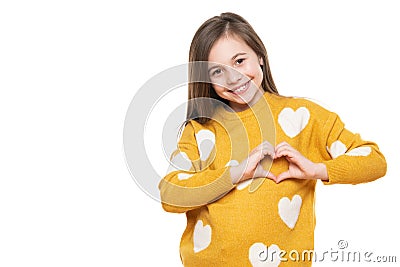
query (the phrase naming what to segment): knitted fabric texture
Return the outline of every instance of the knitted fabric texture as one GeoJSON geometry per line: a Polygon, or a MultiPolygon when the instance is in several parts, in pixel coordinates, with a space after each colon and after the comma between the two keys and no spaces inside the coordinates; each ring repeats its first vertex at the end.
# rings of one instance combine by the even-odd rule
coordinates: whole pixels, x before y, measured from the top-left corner
{"type": "MultiPolygon", "coordinates": [[[[213,119],[203,125],[192,120],[186,125],[178,142],[178,148],[171,156],[171,167],[159,185],[162,206],[167,212],[186,213],[187,226],[182,236],[180,246],[180,256],[184,266],[311,266],[311,261],[306,259],[296,262],[279,257],[282,251],[290,252],[295,249],[301,256],[304,251],[313,250],[315,221],[314,209],[316,180],[287,179],[278,184],[271,180],[262,177],[242,182],[236,185],[232,184],[229,169],[245,159],[251,150],[266,140],[275,145],[285,141],[313,162],[321,162],[326,165],[329,179],[323,184],[354,184],[368,182],[386,175],[386,160],[375,143],[362,140],[359,134],[355,134],[346,129],[343,123],[337,115],[306,99],[285,97],[264,93],[263,97],[250,109],[239,112],[230,112],[221,107],[216,112],[213,119]]],[[[267,157],[261,162],[263,167],[276,175],[288,170],[288,161],[283,157],[272,161],[267,157]]]]}

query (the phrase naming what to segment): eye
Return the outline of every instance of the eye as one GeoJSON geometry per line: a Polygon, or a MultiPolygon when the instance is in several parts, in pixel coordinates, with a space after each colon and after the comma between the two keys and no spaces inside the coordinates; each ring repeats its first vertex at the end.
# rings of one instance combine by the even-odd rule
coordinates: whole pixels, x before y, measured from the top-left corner
{"type": "Polygon", "coordinates": [[[214,76],[216,76],[222,73],[222,70],[220,69],[215,69],[212,73],[211,75],[214,76]]]}
{"type": "Polygon", "coordinates": [[[235,62],[235,65],[239,65],[243,63],[245,60],[244,58],[239,58],[241,59],[237,59],[235,62]]]}

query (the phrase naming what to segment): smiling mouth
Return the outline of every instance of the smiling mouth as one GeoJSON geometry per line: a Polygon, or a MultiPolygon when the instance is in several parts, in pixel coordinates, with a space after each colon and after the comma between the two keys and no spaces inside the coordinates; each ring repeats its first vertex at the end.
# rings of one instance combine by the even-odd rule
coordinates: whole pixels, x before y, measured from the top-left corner
{"type": "Polygon", "coordinates": [[[246,92],[250,85],[251,80],[249,80],[249,81],[240,86],[237,87],[231,90],[228,91],[234,94],[239,95],[245,92],[246,92]]]}

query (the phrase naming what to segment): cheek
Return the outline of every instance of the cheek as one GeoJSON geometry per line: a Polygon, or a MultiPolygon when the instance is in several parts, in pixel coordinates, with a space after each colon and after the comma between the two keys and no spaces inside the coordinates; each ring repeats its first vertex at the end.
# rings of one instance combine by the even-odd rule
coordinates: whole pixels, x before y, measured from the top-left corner
{"type": "Polygon", "coordinates": [[[253,83],[254,81],[258,86],[261,85],[262,77],[263,77],[263,73],[261,67],[257,65],[253,65],[246,70],[244,72],[248,78],[253,79],[253,83]]]}
{"type": "Polygon", "coordinates": [[[262,69],[260,65],[256,65],[255,67],[254,65],[254,72],[256,72],[259,77],[262,77],[263,75],[262,69]]]}
{"type": "Polygon", "coordinates": [[[218,95],[222,94],[225,90],[223,86],[222,88],[222,86],[213,84],[212,86],[214,90],[218,95]]]}
{"type": "Polygon", "coordinates": [[[256,75],[256,80],[255,78],[256,82],[257,86],[261,86],[262,81],[263,77],[263,73],[261,67],[259,65],[255,65],[257,66],[254,66],[254,72],[256,75]]]}
{"type": "Polygon", "coordinates": [[[261,85],[263,78],[263,72],[260,66],[258,69],[258,84],[259,82],[258,86],[262,86],[261,85]]]}

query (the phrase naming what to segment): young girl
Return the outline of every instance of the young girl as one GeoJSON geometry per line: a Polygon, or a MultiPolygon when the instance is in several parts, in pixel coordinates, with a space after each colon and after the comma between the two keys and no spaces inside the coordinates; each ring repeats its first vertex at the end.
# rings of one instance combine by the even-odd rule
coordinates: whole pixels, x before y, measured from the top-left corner
{"type": "Polygon", "coordinates": [[[386,161],[375,143],[362,140],[359,135],[348,131],[337,115],[306,99],[280,96],[272,78],[265,47],[260,39],[248,22],[236,14],[224,13],[206,21],[197,31],[191,43],[189,62],[207,62],[206,64],[190,65],[189,99],[186,123],[178,143],[178,148],[171,157],[172,168],[159,184],[163,208],[168,212],[187,213],[187,226],[182,237],[180,247],[181,260],[184,266],[311,266],[311,260],[306,256],[295,262],[290,260],[288,253],[295,250],[300,256],[312,249],[315,223],[314,208],[314,193],[317,180],[322,180],[324,184],[346,183],[354,184],[372,181],[386,174],[386,161]]]}

